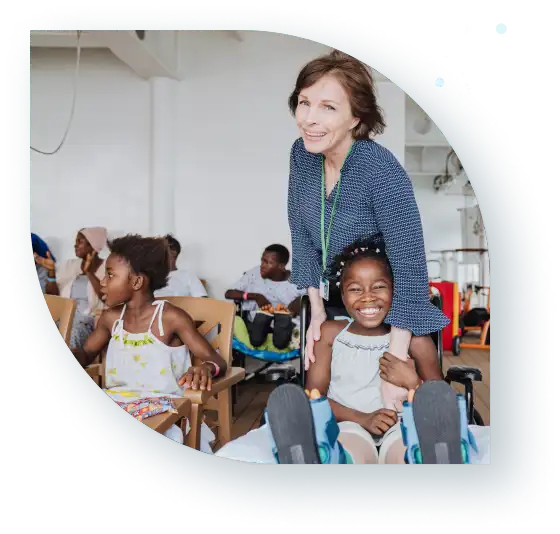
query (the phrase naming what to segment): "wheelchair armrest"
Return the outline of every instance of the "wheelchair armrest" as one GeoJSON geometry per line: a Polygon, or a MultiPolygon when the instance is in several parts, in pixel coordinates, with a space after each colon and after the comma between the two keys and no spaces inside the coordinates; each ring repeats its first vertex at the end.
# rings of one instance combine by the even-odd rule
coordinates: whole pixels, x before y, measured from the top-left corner
{"type": "Polygon", "coordinates": [[[463,383],[467,381],[482,381],[482,373],[480,369],[472,367],[462,366],[452,366],[448,368],[446,376],[446,381],[463,383]]]}
{"type": "Polygon", "coordinates": [[[311,304],[307,295],[302,295],[301,300],[300,313],[299,317],[300,321],[300,365],[301,371],[300,375],[301,379],[301,385],[305,388],[305,381],[306,377],[304,361],[305,363],[306,334],[307,330],[309,327],[311,316],[311,304]]]}
{"type": "Polygon", "coordinates": [[[246,321],[249,316],[249,311],[245,310],[243,310],[243,305],[244,301],[242,300],[235,300],[233,301],[236,307],[236,315],[240,317],[246,321]]]}

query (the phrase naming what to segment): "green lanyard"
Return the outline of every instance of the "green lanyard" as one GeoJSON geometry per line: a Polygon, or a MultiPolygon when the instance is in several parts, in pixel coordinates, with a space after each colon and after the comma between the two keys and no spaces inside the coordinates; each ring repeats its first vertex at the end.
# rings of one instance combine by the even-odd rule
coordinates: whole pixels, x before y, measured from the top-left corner
{"type": "MultiPolygon", "coordinates": [[[[322,202],[321,219],[321,233],[322,255],[323,276],[325,275],[327,268],[328,249],[330,241],[332,226],[340,193],[342,176],[342,168],[341,173],[337,186],[336,184],[337,190],[332,209],[326,237],[325,236],[325,200],[326,196],[325,179],[325,170],[324,155],[322,158],[322,183],[321,198],[322,202]]],[[[345,162],[348,157],[352,149],[352,145],[346,155],[345,162]]]]}

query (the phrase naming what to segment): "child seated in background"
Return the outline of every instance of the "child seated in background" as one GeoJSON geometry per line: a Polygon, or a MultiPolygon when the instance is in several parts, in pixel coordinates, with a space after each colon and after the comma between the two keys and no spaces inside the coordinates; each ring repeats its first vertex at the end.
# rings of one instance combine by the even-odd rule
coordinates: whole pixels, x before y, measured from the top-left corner
{"type": "Polygon", "coordinates": [[[169,233],[164,237],[169,247],[170,272],[168,277],[167,284],[153,293],[157,297],[185,296],[190,297],[208,297],[207,293],[201,281],[189,270],[184,268],[180,269],[177,268],[177,261],[178,257],[181,252],[181,246],[178,240],[169,233]]]}
{"type": "MultiPolygon", "coordinates": [[[[169,270],[169,249],[165,240],[160,238],[146,238],[136,235],[128,235],[108,243],[111,253],[106,262],[106,273],[101,283],[102,300],[108,308],[101,316],[94,330],[81,349],[73,351],[77,358],[84,367],[90,364],[101,351],[107,347],[105,371],[106,392],[116,401],[131,401],[139,398],[163,396],[182,397],[185,389],[211,389],[212,379],[223,374],[226,369],[226,363],[199,333],[188,313],[162,300],[154,300],[154,292],[165,286],[169,270]],[[192,367],[190,352],[194,353],[202,363],[192,367]]],[[[215,438],[209,428],[203,425],[201,436],[201,450],[211,453],[210,443],[215,438]]],[[[174,426],[164,435],[182,443],[183,437],[178,427],[174,426]]]]}
{"type": "Polygon", "coordinates": [[[289,250],[282,245],[274,244],[267,247],[262,254],[260,266],[252,269],[245,273],[235,285],[225,293],[225,298],[234,300],[243,301],[242,310],[250,313],[246,323],[250,341],[253,347],[259,347],[263,345],[269,333],[273,334],[272,338],[274,346],[280,350],[286,349],[290,343],[294,326],[293,318],[299,314],[300,308],[300,297],[305,294],[306,290],[298,290],[296,286],[289,281],[290,273],[286,268],[290,258],[289,250]]]}
{"type": "Polygon", "coordinates": [[[378,241],[354,243],[335,259],[334,271],[338,278],[345,307],[350,317],[351,321],[328,321],[323,323],[320,341],[315,346],[316,362],[311,366],[306,379],[306,388],[314,393],[312,397],[313,421],[305,419],[305,410],[295,409],[289,395],[275,403],[273,410],[269,406],[266,425],[227,445],[218,452],[218,456],[241,460],[271,463],[289,461],[294,451],[305,452],[297,437],[302,435],[313,436],[313,427],[325,454],[321,458],[321,463],[405,463],[405,449],[397,413],[383,408],[381,393],[381,379],[408,390],[414,390],[424,381],[443,380],[436,349],[431,336],[413,337],[410,347],[411,359],[405,362],[386,352],[389,345],[389,326],[383,323],[391,307],[393,294],[393,277],[383,244],[378,241]]]}

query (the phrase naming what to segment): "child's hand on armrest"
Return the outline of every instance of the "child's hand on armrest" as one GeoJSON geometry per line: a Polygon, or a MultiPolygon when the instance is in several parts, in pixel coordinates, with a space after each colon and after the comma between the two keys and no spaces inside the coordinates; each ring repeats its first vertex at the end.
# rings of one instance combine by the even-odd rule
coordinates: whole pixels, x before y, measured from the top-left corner
{"type": "Polygon", "coordinates": [[[178,383],[182,387],[184,384],[185,389],[200,390],[206,390],[210,391],[212,387],[212,380],[216,373],[216,367],[209,362],[204,362],[200,365],[190,367],[184,375],[179,378],[178,383]]]}

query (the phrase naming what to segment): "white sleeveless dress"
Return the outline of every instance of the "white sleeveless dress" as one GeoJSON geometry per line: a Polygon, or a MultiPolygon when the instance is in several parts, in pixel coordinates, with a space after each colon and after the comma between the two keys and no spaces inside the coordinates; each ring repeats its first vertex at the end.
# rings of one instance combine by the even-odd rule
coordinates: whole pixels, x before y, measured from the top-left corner
{"type": "MultiPolygon", "coordinates": [[[[147,333],[130,333],[124,330],[124,315],[127,307],[124,305],[120,318],[113,324],[112,335],[107,351],[105,375],[106,392],[114,401],[125,402],[141,398],[162,396],[183,397],[184,390],[178,383],[179,378],[186,372],[191,365],[190,353],[186,346],[171,347],[160,341],[152,332],[152,326],[157,317],[160,336],[164,336],[163,321],[163,311],[166,301],[161,300],[153,303],[155,309],[147,333]]],[[[203,452],[211,453],[210,443],[216,438],[207,425],[203,423],[201,430],[201,448],[203,452]]],[[[179,428],[174,425],[165,435],[182,443],[182,436],[179,428]]]]}
{"type": "MultiPolygon", "coordinates": [[[[331,379],[327,396],[338,403],[349,408],[365,413],[372,413],[384,407],[381,395],[381,381],[379,366],[379,360],[389,348],[389,334],[378,336],[365,336],[352,333],[348,331],[353,321],[350,321],[346,327],[336,336],[332,346],[331,379]]],[[[376,446],[380,446],[385,442],[392,441],[401,438],[400,424],[397,423],[382,436],[374,439],[376,446]]]]}

